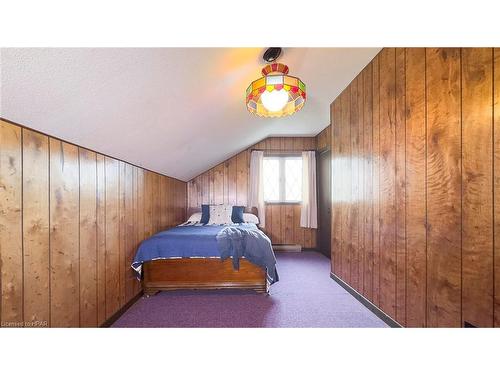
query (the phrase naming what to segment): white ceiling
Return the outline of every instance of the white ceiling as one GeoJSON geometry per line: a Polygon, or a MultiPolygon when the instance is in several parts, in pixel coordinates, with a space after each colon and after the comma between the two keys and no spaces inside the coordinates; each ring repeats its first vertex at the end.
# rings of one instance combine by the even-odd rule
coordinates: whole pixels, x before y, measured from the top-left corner
{"type": "Polygon", "coordinates": [[[57,137],[173,177],[186,181],[262,139],[272,135],[288,135],[314,136],[329,124],[329,104],[378,52],[379,48],[285,48],[279,60],[289,66],[291,75],[299,76],[306,84],[308,98],[303,109],[291,117],[272,119],[261,118],[248,113],[245,106],[245,91],[249,83],[261,75],[263,49],[259,48],[49,48],[1,49],[1,77],[0,116],[57,137]]]}

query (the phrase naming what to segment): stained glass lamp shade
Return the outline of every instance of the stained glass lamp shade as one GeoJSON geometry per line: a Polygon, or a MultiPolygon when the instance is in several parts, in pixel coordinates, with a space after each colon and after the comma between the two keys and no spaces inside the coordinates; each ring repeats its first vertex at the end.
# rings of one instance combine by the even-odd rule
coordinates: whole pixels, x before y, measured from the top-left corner
{"type": "Polygon", "coordinates": [[[247,108],[250,112],[262,117],[280,117],[293,114],[302,108],[306,99],[306,89],[305,85],[299,78],[288,75],[289,70],[287,65],[279,63],[274,63],[265,66],[262,70],[263,77],[252,82],[247,89],[246,94],[246,100],[247,108]]]}

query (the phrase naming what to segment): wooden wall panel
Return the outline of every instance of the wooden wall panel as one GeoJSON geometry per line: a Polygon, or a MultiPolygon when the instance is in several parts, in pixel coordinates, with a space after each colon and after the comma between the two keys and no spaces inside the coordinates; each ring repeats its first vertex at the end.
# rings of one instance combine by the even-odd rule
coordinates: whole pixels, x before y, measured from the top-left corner
{"type": "MultiPolygon", "coordinates": [[[[118,206],[119,212],[118,217],[119,233],[118,231],[119,245],[118,261],[119,277],[119,306],[123,305],[125,301],[126,288],[125,285],[125,263],[126,241],[126,226],[125,217],[126,213],[125,209],[126,191],[125,163],[120,160],[118,165],[119,171],[119,199],[118,206]]],[[[157,211],[157,206],[159,202],[158,191],[158,179],[153,179],[153,188],[155,196],[152,206],[154,211],[153,216],[153,233],[158,232],[159,215],[156,215],[157,211]]]]}
{"type": "Polygon", "coordinates": [[[22,128],[23,150],[23,186],[22,190],[23,200],[23,225],[24,285],[24,319],[26,326],[30,323],[34,326],[46,326],[50,319],[50,306],[49,289],[50,285],[49,260],[49,148],[49,140],[47,136],[22,128]]]}
{"type": "Polygon", "coordinates": [[[106,319],[112,316],[120,308],[120,227],[119,216],[120,212],[119,175],[119,161],[106,157],[105,160],[105,208],[106,212],[105,225],[106,246],[105,257],[106,271],[105,269],[106,279],[106,319]]]}
{"type": "Polygon", "coordinates": [[[373,77],[372,64],[369,64],[363,72],[363,135],[364,143],[363,164],[364,168],[363,173],[363,179],[364,195],[362,200],[364,207],[364,221],[363,225],[364,237],[364,257],[363,294],[368,300],[373,300],[373,206],[371,203],[373,200],[373,161],[372,157],[373,149],[373,115],[372,111],[373,105],[373,77]]]}
{"type": "Polygon", "coordinates": [[[405,327],[460,327],[468,323],[479,327],[499,326],[500,306],[500,252],[497,239],[500,235],[499,218],[500,155],[499,126],[499,50],[490,48],[461,49],[457,48],[386,48],[379,53],[332,103],[332,153],[333,179],[332,242],[334,256],[332,262],[332,271],[405,327]],[[361,101],[364,108],[362,113],[358,111],[361,101]],[[365,92],[361,99],[358,94],[361,89],[365,92]],[[336,199],[341,203],[339,210],[336,206],[336,199]],[[352,220],[357,214],[361,220],[352,220]]]}
{"type": "Polygon", "coordinates": [[[327,126],[326,128],[319,133],[316,137],[317,146],[317,150],[320,151],[325,149],[329,149],[331,146],[332,137],[331,132],[332,127],[331,126],[327,126]]]}
{"type": "Polygon", "coordinates": [[[395,99],[395,48],[383,49],[380,55],[380,160],[380,188],[379,192],[380,202],[380,304],[383,310],[391,316],[395,316],[396,304],[396,248],[395,239],[396,231],[395,164],[395,130],[395,107],[396,103],[395,99]]]}
{"type": "Polygon", "coordinates": [[[79,147],[80,198],[79,246],[80,300],[80,327],[96,327],[98,319],[97,306],[97,195],[97,162],[96,153],[79,147]]]}
{"type": "Polygon", "coordinates": [[[396,98],[395,105],[395,178],[396,236],[395,242],[396,248],[396,319],[401,325],[406,325],[406,272],[407,268],[406,257],[406,80],[405,76],[406,72],[406,52],[404,48],[396,48],[395,53],[395,94],[396,98]]]}
{"type": "Polygon", "coordinates": [[[341,207],[342,203],[340,183],[341,173],[338,169],[342,161],[340,153],[340,132],[341,110],[339,101],[334,101],[331,106],[331,151],[332,159],[331,163],[332,169],[331,171],[332,175],[331,189],[332,211],[331,225],[332,225],[331,257],[332,261],[332,272],[339,275],[341,274],[342,258],[342,238],[341,207]]]}
{"type": "MultiPolygon", "coordinates": [[[[270,233],[270,237],[273,244],[283,244],[281,229],[281,211],[282,205],[267,205],[266,210],[271,210],[271,226],[272,230],[270,233]]],[[[304,240],[306,244],[309,239],[305,238],[304,240]]]]}
{"type": "MultiPolygon", "coordinates": [[[[125,244],[124,259],[124,275],[125,301],[131,300],[135,295],[135,286],[136,280],[134,271],[130,266],[132,263],[137,244],[136,239],[136,232],[135,228],[136,222],[135,191],[136,184],[133,166],[127,164],[125,167],[125,184],[124,188],[125,194],[125,203],[124,207],[125,211],[125,219],[124,226],[125,232],[123,235],[125,244]]],[[[165,215],[167,211],[166,207],[162,208],[159,215],[161,227],[165,227],[166,217],[165,215]]],[[[162,186],[159,193],[160,202],[163,206],[166,205],[165,190],[163,186],[162,186]]],[[[163,183],[163,176],[161,176],[162,180],[163,183]]]]}
{"type": "Polygon", "coordinates": [[[213,200],[214,204],[224,204],[225,199],[224,178],[224,168],[225,162],[214,167],[213,172],[213,179],[214,183],[213,188],[213,193],[214,197],[213,200]]]}
{"type": "Polygon", "coordinates": [[[98,325],[102,325],[106,319],[106,236],[106,201],[105,168],[105,156],[98,154],[96,156],[96,213],[97,235],[97,305],[98,325]]]}
{"type": "MultiPolygon", "coordinates": [[[[167,177],[159,175],[159,190],[158,194],[159,204],[159,210],[158,215],[159,219],[159,226],[158,231],[162,231],[167,228],[168,204],[168,181],[167,177]]],[[[133,185],[131,187],[131,195],[132,193],[133,185]]]]}
{"type": "Polygon", "coordinates": [[[365,188],[364,174],[365,170],[364,155],[364,76],[363,72],[357,77],[357,95],[358,117],[358,136],[357,171],[358,176],[357,180],[358,190],[357,189],[358,223],[358,265],[357,269],[358,277],[358,288],[364,296],[364,277],[365,255],[365,240],[364,236],[365,208],[366,208],[364,200],[365,188]]]}
{"type": "Polygon", "coordinates": [[[351,167],[350,163],[351,155],[351,144],[350,140],[351,136],[350,119],[350,90],[345,90],[340,97],[341,113],[341,131],[340,148],[342,164],[340,168],[342,172],[341,180],[342,200],[342,260],[342,274],[345,281],[351,283],[351,252],[350,254],[351,238],[350,212],[351,192],[351,167]]]}
{"type": "MultiPolygon", "coordinates": [[[[249,174],[249,161],[251,149],[258,149],[270,151],[291,151],[316,150],[317,144],[316,137],[272,137],[261,141],[191,180],[187,184],[187,196],[183,195],[180,199],[187,199],[187,209],[189,215],[195,212],[199,212],[201,204],[231,204],[247,206],[248,202],[249,174]]],[[[305,248],[316,248],[316,230],[300,228],[300,210],[298,215],[296,206],[271,204],[266,207],[266,226],[264,230],[275,244],[298,244],[305,248]]],[[[329,131],[325,130],[322,137],[323,145],[329,131]]],[[[182,208],[180,215],[184,212],[182,208]]]]}
{"type": "MultiPolygon", "coordinates": [[[[133,230],[131,237],[133,239],[132,248],[132,252],[134,257],[135,251],[139,245],[142,240],[141,233],[138,231],[141,226],[141,221],[139,220],[140,214],[140,194],[141,188],[139,178],[139,173],[143,169],[133,166],[133,196],[132,209],[133,213],[132,215],[132,219],[134,223],[133,230]]],[[[134,296],[138,294],[141,289],[141,285],[139,280],[134,280],[132,292],[134,296]]],[[[137,276],[134,271],[129,269],[134,278],[137,276]]],[[[168,181],[171,180],[167,178],[167,184],[164,189],[168,189],[168,181]]],[[[167,213],[167,228],[168,226],[168,211],[167,213]]],[[[165,193],[168,200],[168,195],[166,191],[165,193]]]]}
{"type": "Polygon", "coordinates": [[[493,161],[494,165],[494,221],[495,225],[494,230],[494,242],[495,246],[494,251],[494,289],[495,293],[494,300],[494,327],[500,327],[500,48],[494,48],[494,135],[493,145],[494,147],[494,157],[493,161]]]}
{"type": "Polygon", "coordinates": [[[0,230],[1,298],[0,308],[2,326],[22,327],[24,321],[23,312],[23,272],[22,215],[22,134],[20,129],[0,120],[0,230]]]}
{"type": "MultiPolygon", "coordinates": [[[[227,163],[228,175],[228,196],[227,203],[229,204],[232,202],[237,202],[237,182],[236,178],[237,174],[237,161],[236,157],[231,157],[227,163]]],[[[200,205],[198,203],[195,208],[199,209],[200,205]]]]}
{"type": "Polygon", "coordinates": [[[149,237],[154,234],[153,225],[153,172],[145,171],[144,174],[144,238],[149,237]]]}
{"type": "Polygon", "coordinates": [[[9,122],[0,120],[0,235],[1,287],[0,312],[2,326],[31,327],[95,327],[101,325],[141,291],[140,283],[130,266],[137,247],[146,236],[168,225],[173,226],[185,220],[187,197],[186,183],[126,163],[65,142],[9,122]]]}
{"type": "Polygon", "coordinates": [[[492,270],[493,266],[493,196],[492,192],[493,180],[492,170],[493,160],[493,61],[491,48],[467,48],[462,50],[462,196],[462,320],[479,327],[491,327],[493,323],[493,287],[494,283],[492,270]]]}
{"type": "Polygon", "coordinates": [[[425,48],[408,48],[406,56],[406,165],[407,170],[406,179],[406,187],[407,267],[406,273],[407,281],[406,285],[407,291],[406,325],[410,327],[424,327],[426,323],[426,287],[427,283],[426,276],[426,129],[425,96],[425,48]]]}
{"type": "Polygon", "coordinates": [[[175,219],[175,214],[172,205],[172,203],[174,199],[174,184],[173,186],[174,181],[171,179],[167,179],[165,189],[166,189],[167,209],[167,228],[169,228],[175,224],[176,224],[175,219]]]}
{"type": "Polygon", "coordinates": [[[50,139],[50,269],[51,273],[50,284],[50,299],[51,303],[50,316],[50,326],[55,327],[79,327],[79,312],[80,308],[79,287],[80,272],[79,274],[79,168],[78,147],[55,139],[50,139]]]}
{"type": "MultiPolygon", "coordinates": [[[[146,238],[145,233],[145,211],[144,207],[145,197],[144,195],[145,191],[144,187],[145,177],[145,172],[142,168],[137,168],[137,172],[136,176],[137,182],[137,226],[136,231],[137,245],[146,238]]],[[[171,216],[170,211],[169,209],[169,216],[171,216]]]]}
{"type": "Polygon", "coordinates": [[[460,308],[461,290],[461,141],[460,82],[460,49],[427,49],[426,54],[427,67],[426,71],[427,109],[427,180],[428,248],[427,295],[428,299],[427,326],[461,326],[461,313],[460,308]]]}
{"type": "Polygon", "coordinates": [[[248,152],[244,151],[237,155],[236,160],[236,201],[237,205],[247,206],[247,196],[248,190],[247,183],[249,171],[249,163],[247,159],[248,152]]]}
{"type": "Polygon", "coordinates": [[[158,175],[154,173],[150,173],[151,183],[151,215],[150,213],[151,219],[151,233],[155,233],[158,232],[159,227],[157,219],[157,214],[159,210],[157,198],[159,189],[158,182],[159,184],[158,175]]]}
{"type": "Polygon", "coordinates": [[[357,289],[359,288],[359,192],[360,188],[359,179],[359,125],[358,86],[359,76],[352,83],[351,87],[350,98],[350,129],[351,155],[350,162],[351,174],[351,199],[349,219],[350,235],[350,240],[347,248],[350,254],[350,285],[357,289]]]}
{"type": "Polygon", "coordinates": [[[373,139],[372,143],[373,155],[373,239],[373,297],[372,302],[379,306],[380,300],[380,164],[380,102],[380,73],[379,54],[372,60],[373,80],[373,85],[372,89],[373,97],[373,109],[372,113],[373,129],[372,133],[373,139]]]}

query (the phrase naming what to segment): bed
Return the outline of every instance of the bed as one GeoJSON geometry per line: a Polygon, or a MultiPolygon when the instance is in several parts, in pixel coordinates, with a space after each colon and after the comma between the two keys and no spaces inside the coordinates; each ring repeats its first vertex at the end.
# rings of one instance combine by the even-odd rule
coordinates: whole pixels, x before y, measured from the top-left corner
{"type": "Polygon", "coordinates": [[[150,296],[162,291],[181,289],[251,289],[260,293],[267,293],[270,285],[278,281],[278,276],[276,268],[276,260],[269,238],[253,223],[245,223],[218,225],[209,225],[189,221],[176,227],[158,233],[142,242],[139,247],[133,260],[132,267],[141,279],[144,295],[150,296]]]}

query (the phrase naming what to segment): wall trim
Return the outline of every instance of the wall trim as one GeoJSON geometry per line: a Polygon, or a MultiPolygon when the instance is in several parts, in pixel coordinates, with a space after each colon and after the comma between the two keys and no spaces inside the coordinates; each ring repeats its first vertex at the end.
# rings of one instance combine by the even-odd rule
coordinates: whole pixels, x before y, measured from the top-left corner
{"type": "Polygon", "coordinates": [[[139,293],[128,302],[109,318],[100,325],[99,328],[109,328],[135,303],[143,296],[143,292],[142,289],[139,293]]]}
{"type": "Polygon", "coordinates": [[[341,279],[332,272],[330,272],[330,277],[360,302],[378,317],[392,328],[404,328],[400,324],[389,316],[382,310],[367,299],[359,293],[348,284],[341,279]]]}

